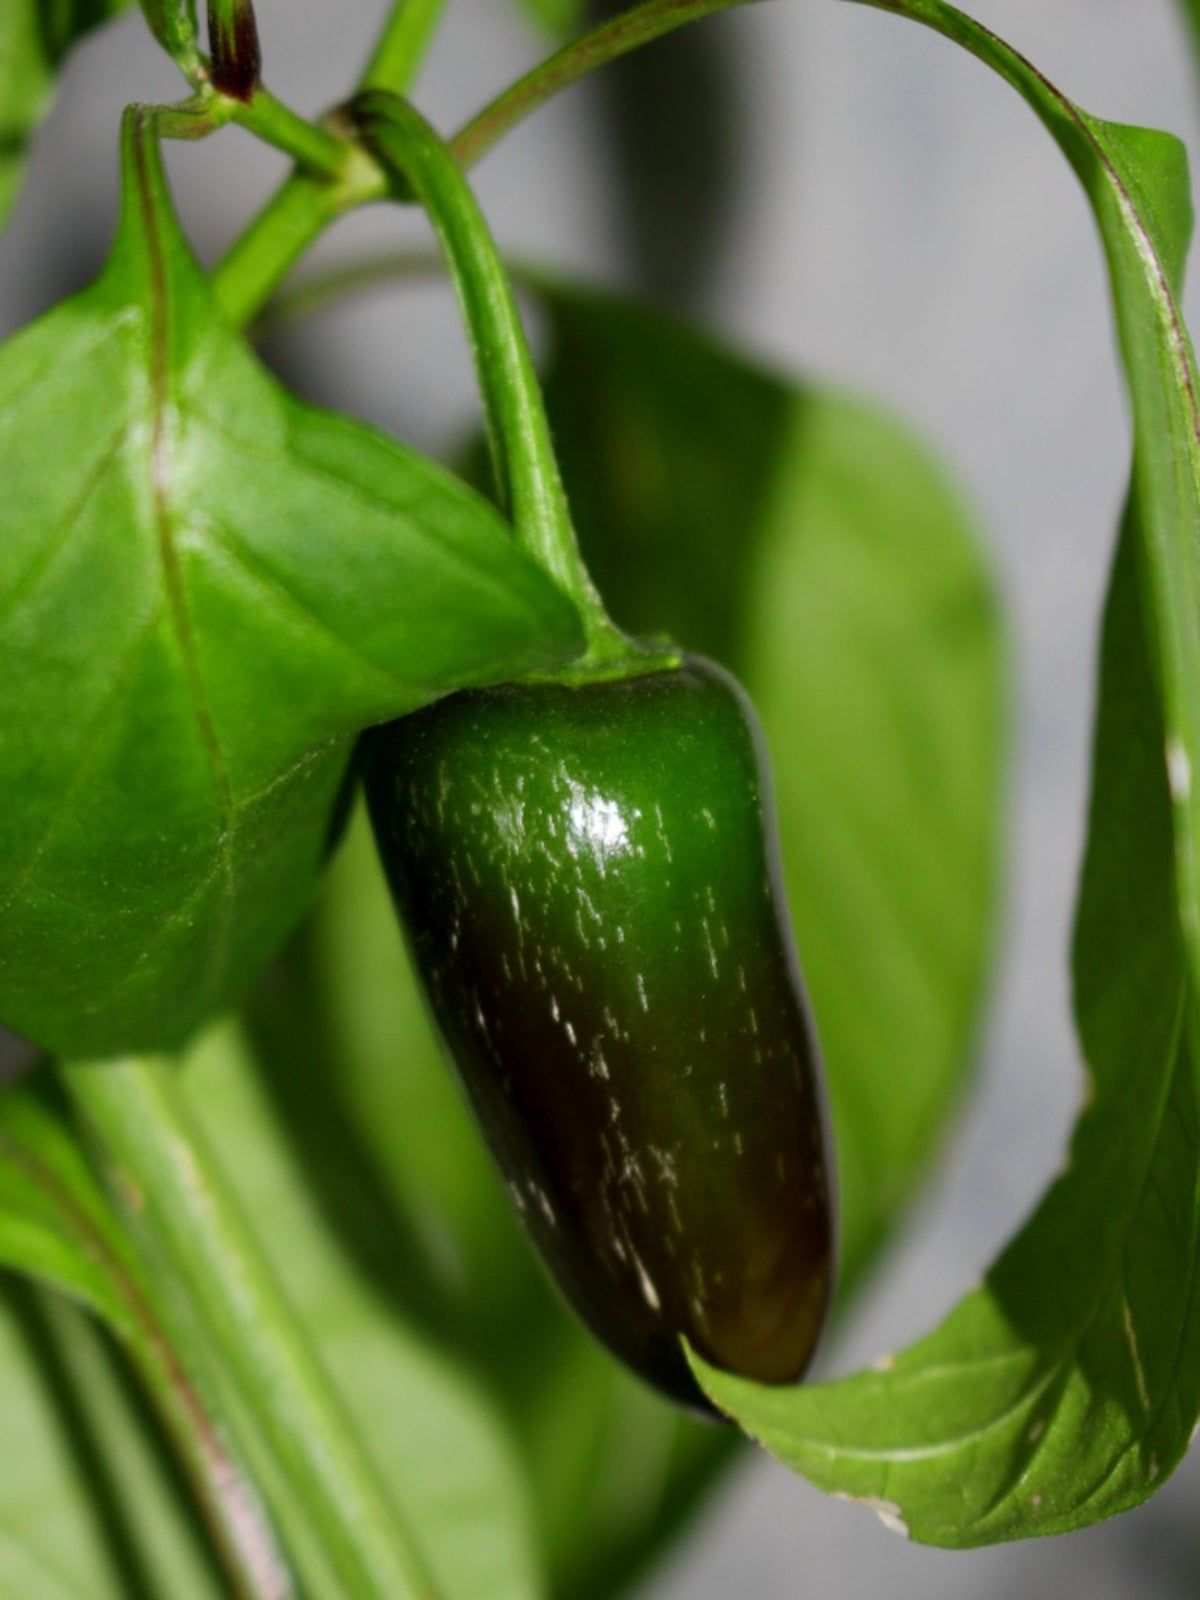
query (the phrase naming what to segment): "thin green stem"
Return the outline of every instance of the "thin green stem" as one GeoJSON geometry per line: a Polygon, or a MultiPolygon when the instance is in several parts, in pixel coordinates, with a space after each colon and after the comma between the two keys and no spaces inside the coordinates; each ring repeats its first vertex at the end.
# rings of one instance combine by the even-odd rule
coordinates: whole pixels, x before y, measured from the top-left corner
{"type": "MultiPolygon", "coordinates": [[[[384,194],[386,185],[375,166],[364,157],[344,170],[335,189],[309,171],[297,170],[285,182],[213,270],[214,291],[227,317],[237,326],[246,326],[261,310],[300,257],[336,218],[384,194]]],[[[412,85],[446,0],[397,0],[364,73],[363,86],[403,90],[412,85]]]]}
{"type": "Polygon", "coordinates": [[[300,167],[315,176],[330,181],[340,181],[354,155],[346,140],[294,112],[260,84],[245,101],[230,99],[227,115],[248,131],[292,157],[300,167]]]}
{"type": "Polygon", "coordinates": [[[591,664],[628,654],[629,644],[609,620],[580,555],[558,469],[540,387],[509,279],[470,185],[446,145],[410,102],[380,91],[370,91],[354,102],[354,116],[363,141],[385,166],[412,187],[431,218],[454,279],[464,321],[469,331],[501,501],[511,517],[517,538],[575,599],[584,621],[591,664]]]}
{"type": "Polygon", "coordinates": [[[163,1272],[167,1273],[222,1362],[238,1400],[266,1445],[291,1502],[283,1521],[303,1519],[327,1555],[342,1591],[358,1600],[426,1600],[435,1592],[396,1516],[224,1176],[190,1114],[174,1064],[161,1058],[130,1058],[63,1068],[63,1079],[110,1168],[114,1185],[163,1272]]]}
{"type": "Polygon", "coordinates": [[[715,13],[753,3],[757,0],[652,0],[620,15],[547,58],[481,110],[448,141],[457,160],[466,168],[473,166],[508,131],[552,97],[594,71],[680,27],[715,13]]]}
{"type": "MultiPolygon", "coordinates": [[[[757,2],[753,0],[653,0],[623,14],[550,56],[485,107],[448,142],[461,167],[470,167],[514,126],[556,94],[607,63],[682,26],[715,13],[757,2]]],[[[338,217],[361,204],[380,198],[382,186],[370,172],[362,174],[357,185],[344,183],[334,206],[320,184],[306,177],[291,178],[219,264],[215,274],[219,299],[235,322],[243,327],[257,316],[306,248],[338,217]]],[[[407,0],[416,14],[433,0],[407,0]]],[[[402,10],[392,18],[397,29],[405,14],[402,10]]]]}
{"type": "Polygon", "coordinates": [[[446,0],[397,0],[361,80],[363,89],[376,88],[404,94],[410,89],[433,36],[446,0]]]}
{"type": "Polygon", "coordinates": [[[350,166],[340,184],[330,184],[296,171],[285,183],[212,271],[212,288],[224,314],[234,326],[243,327],[253,320],[300,258],[332,221],[370,199],[382,196],[385,182],[377,168],[364,157],[357,166],[350,166]]]}

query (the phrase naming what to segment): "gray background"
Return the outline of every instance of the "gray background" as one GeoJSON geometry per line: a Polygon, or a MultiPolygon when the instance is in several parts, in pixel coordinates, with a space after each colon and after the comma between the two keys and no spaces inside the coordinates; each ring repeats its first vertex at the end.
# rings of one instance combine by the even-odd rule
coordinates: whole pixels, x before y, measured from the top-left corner
{"type": "MultiPolygon", "coordinates": [[[[1006,928],[977,1089],[919,1214],[835,1353],[838,1368],[872,1358],[925,1328],[972,1281],[1057,1168],[1081,1088],[1077,1053],[1069,1027],[1065,951],[1082,828],[1097,611],[1128,458],[1127,429],[1099,252],[1077,183],[1023,104],[984,69],[932,35],[883,14],[811,0],[784,1],[706,23],[709,50],[735,71],[742,108],[729,158],[738,196],[691,192],[685,164],[669,220],[677,251],[635,251],[595,91],[577,91],[513,136],[480,172],[481,194],[505,245],[611,281],[652,280],[711,324],[778,362],[874,393],[901,408],[939,444],[979,509],[1012,617],[1015,764],[1006,928]],[[722,245],[702,258],[696,247],[708,220],[721,223],[722,245]]],[[[1196,1593],[1200,1543],[1194,1510],[1200,1466],[1186,1467],[1145,1510],[1067,1540],[949,1555],[907,1546],[860,1510],[827,1500],[767,1461],[747,1465],[716,1499],[702,1531],[647,1584],[643,1600],[770,1600],[1032,1596],[1168,1598],[1196,1593]]],[[[90,44],[71,65],[74,84],[39,144],[32,182],[0,247],[0,329],[9,329],[90,275],[103,249],[115,205],[115,123],[124,100],[176,94],[175,80],[129,19],[90,44]]],[[[432,448],[464,425],[473,403],[470,368],[447,296],[440,289],[405,288],[324,317],[280,353],[292,377],[316,398],[358,412],[432,448]]],[[[973,11],[1019,46],[1088,109],[1108,117],[1197,132],[1191,66],[1171,0],[975,0],[973,11]]],[[[315,110],[344,91],[382,7],[377,0],[259,0],[270,83],[304,108],[315,110]]],[[[453,0],[419,98],[446,127],[539,52],[504,0],[453,0]]],[[[219,247],[281,169],[272,157],[232,131],[214,148],[172,154],[183,211],[206,250],[219,247]]],[[[324,249],[328,257],[423,236],[418,221],[382,213],[351,220],[324,249]]],[[[671,44],[659,47],[665,110],[682,117],[690,107],[672,104],[671,44]]]]}

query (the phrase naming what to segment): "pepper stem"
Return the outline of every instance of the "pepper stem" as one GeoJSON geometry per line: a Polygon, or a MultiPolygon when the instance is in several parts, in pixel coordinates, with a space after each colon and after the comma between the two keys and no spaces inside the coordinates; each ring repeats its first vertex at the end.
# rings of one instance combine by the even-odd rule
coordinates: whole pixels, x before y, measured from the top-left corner
{"type": "Polygon", "coordinates": [[[474,355],[493,465],[503,506],[513,523],[517,538],[574,599],[583,619],[588,646],[584,662],[590,666],[631,655],[632,645],[609,618],[580,554],[554,451],[542,394],[508,275],[471,188],[446,144],[419,112],[403,98],[380,91],[368,91],[349,107],[364,144],[423,204],[438,235],[452,275],[474,355]]]}

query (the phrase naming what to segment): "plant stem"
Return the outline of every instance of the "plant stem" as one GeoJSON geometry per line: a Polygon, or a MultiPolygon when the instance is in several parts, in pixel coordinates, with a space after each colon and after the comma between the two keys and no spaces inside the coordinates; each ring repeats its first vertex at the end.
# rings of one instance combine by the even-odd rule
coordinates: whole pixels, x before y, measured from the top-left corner
{"type": "Polygon", "coordinates": [[[650,0],[644,4],[621,14],[550,56],[488,104],[448,141],[455,156],[463,167],[472,167],[509,130],[552,97],[595,70],[676,29],[712,14],[749,4],[756,0],[650,0]]]}
{"type": "Polygon", "coordinates": [[[446,0],[397,0],[361,80],[363,89],[376,88],[404,94],[410,88],[430,42],[446,0]]]}
{"type": "Polygon", "coordinates": [[[260,84],[247,99],[230,99],[227,115],[241,126],[293,158],[300,167],[325,180],[340,181],[353,154],[346,141],[327,129],[306,119],[293,111],[260,84]]]}
{"type": "Polygon", "coordinates": [[[354,118],[368,148],[415,191],[433,222],[452,274],[472,346],[501,500],[519,540],[576,601],[583,619],[591,664],[629,654],[629,644],[608,618],[580,555],[557,465],[541,391],[509,279],[472,190],[447,146],[410,102],[381,91],[370,91],[354,102],[354,118]]]}
{"type": "MultiPolygon", "coordinates": [[[[235,326],[244,327],[258,314],[298,259],[336,218],[363,204],[383,196],[386,186],[372,165],[362,160],[356,169],[346,170],[336,191],[302,169],[291,175],[212,271],[214,293],[225,314],[235,326]]],[[[412,85],[446,0],[397,0],[363,75],[363,86],[403,91],[412,85]]]]}
{"type": "Polygon", "coordinates": [[[383,178],[371,165],[368,171],[349,171],[340,185],[323,182],[298,171],[288,178],[263,210],[212,271],[212,287],[225,317],[235,326],[244,327],[258,314],[292,267],[331,222],[367,199],[377,198],[383,193],[383,178]]]}
{"type": "Polygon", "coordinates": [[[114,1187],[221,1359],[246,1414],[253,1420],[302,1516],[328,1557],[344,1592],[358,1600],[428,1600],[434,1591],[399,1523],[225,1178],[190,1115],[174,1064],[160,1058],[130,1058],[63,1068],[63,1079],[110,1167],[114,1187]]]}
{"type": "MultiPolygon", "coordinates": [[[[483,109],[448,142],[461,167],[470,167],[516,124],[562,90],[611,61],[686,24],[757,0],[651,0],[617,17],[547,58],[483,109]]],[[[357,184],[342,184],[336,205],[318,182],[304,177],[291,177],[213,272],[218,298],[237,326],[244,326],[257,316],[300,256],[334,219],[359,205],[381,197],[381,186],[366,172],[357,184]]],[[[406,16],[417,37],[416,15],[437,9],[434,0],[407,0],[407,7],[393,15],[391,26],[399,30],[406,16]]]]}

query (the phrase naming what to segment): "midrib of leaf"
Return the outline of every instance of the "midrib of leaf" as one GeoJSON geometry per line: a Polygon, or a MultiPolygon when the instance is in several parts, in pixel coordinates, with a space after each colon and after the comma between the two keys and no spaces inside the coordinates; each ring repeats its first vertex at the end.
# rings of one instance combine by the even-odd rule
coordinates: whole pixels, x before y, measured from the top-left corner
{"type": "Polygon", "coordinates": [[[137,196],[149,264],[148,351],[151,405],[150,475],[158,548],[173,626],[182,656],[197,729],[212,776],[218,811],[217,849],[222,879],[222,916],[208,950],[208,973],[218,974],[226,959],[237,898],[233,841],[235,808],[230,778],[208,703],[197,655],[173,528],[170,495],[170,446],[168,416],[172,403],[171,393],[168,290],[163,238],[153,197],[154,187],[145,139],[132,141],[139,177],[137,196]]]}

